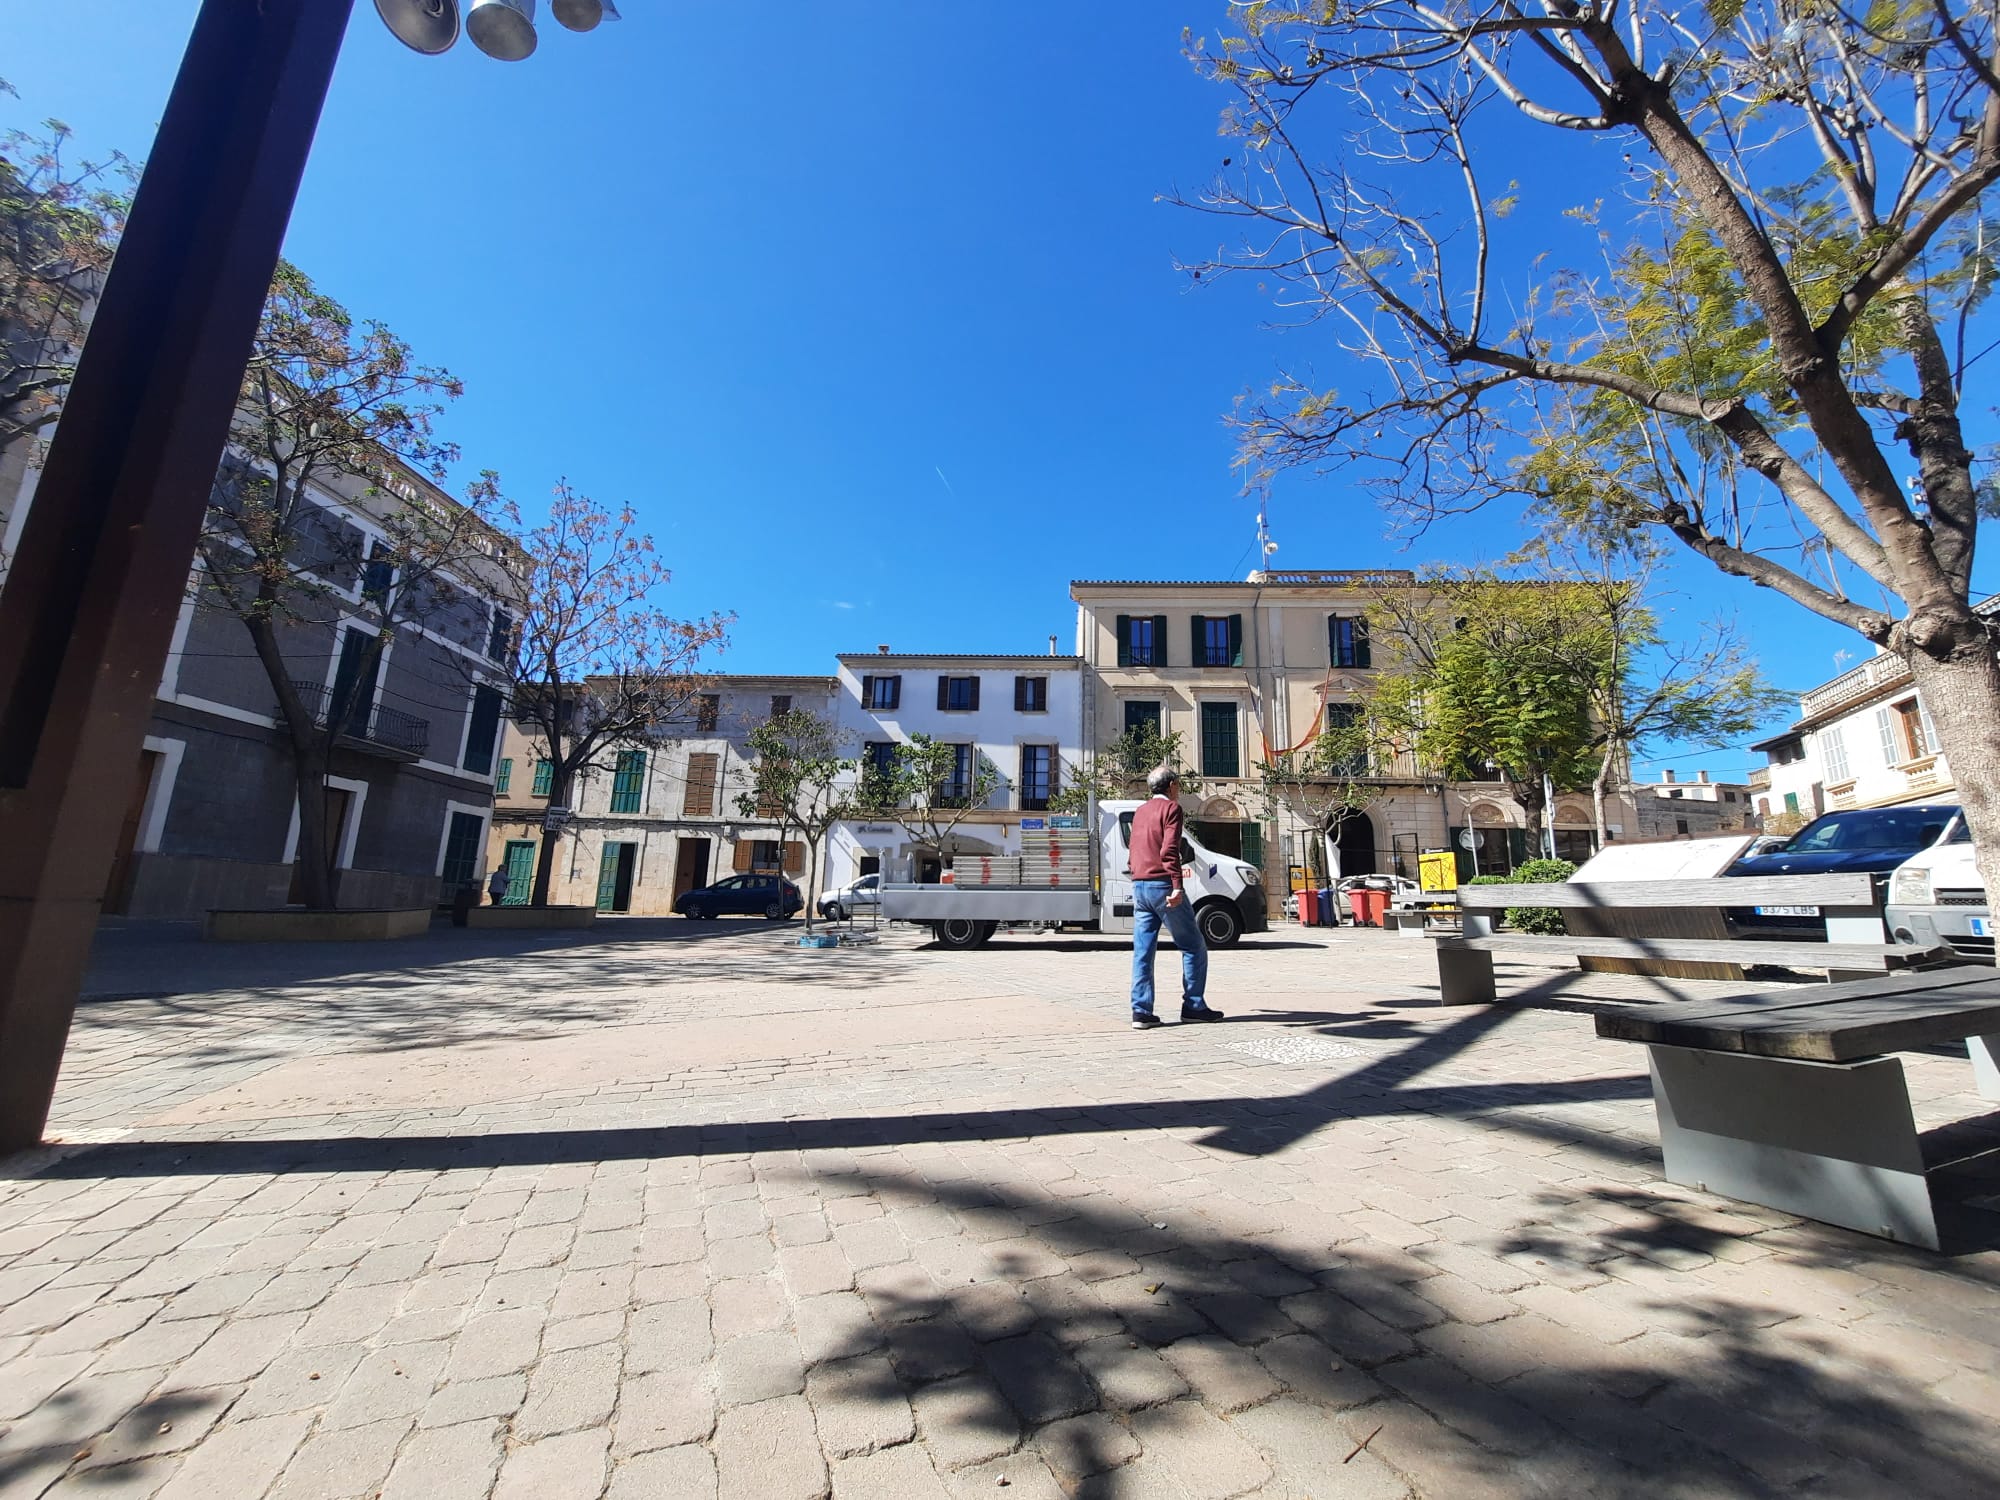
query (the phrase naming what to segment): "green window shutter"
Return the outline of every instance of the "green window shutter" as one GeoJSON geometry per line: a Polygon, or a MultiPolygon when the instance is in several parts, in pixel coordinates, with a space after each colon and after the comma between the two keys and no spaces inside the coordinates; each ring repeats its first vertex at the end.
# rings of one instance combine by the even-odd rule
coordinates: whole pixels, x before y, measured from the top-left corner
{"type": "Polygon", "coordinates": [[[1130,630],[1131,617],[1121,613],[1116,618],[1117,666],[1131,666],[1130,630]]]}
{"type": "Polygon", "coordinates": [[[617,881],[622,848],[620,844],[607,842],[602,849],[599,881],[596,899],[596,908],[600,911],[609,911],[615,908],[617,881]]]}
{"type": "Polygon", "coordinates": [[[1242,859],[1246,862],[1262,870],[1264,861],[1264,849],[1262,839],[1263,830],[1261,824],[1254,822],[1247,822],[1242,825],[1241,834],[1242,859]]]}
{"type": "Polygon", "coordinates": [[[510,791],[513,762],[511,758],[501,758],[495,780],[494,790],[496,795],[506,795],[510,791]]]}
{"type": "Polygon", "coordinates": [[[620,751],[617,756],[610,812],[620,814],[632,814],[641,811],[643,796],[646,752],[638,750],[620,751]]]}
{"type": "Polygon", "coordinates": [[[1196,614],[1191,617],[1191,664],[1199,667],[1207,664],[1206,643],[1206,617],[1200,614],[1196,614]]]}
{"type": "Polygon", "coordinates": [[[526,905],[531,898],[536,864],[537,845],[532,841],[509,840],[505,848],[505,869],[509,883],[501,904],[512,905],[526,905]]]}
{"type": "Polygon", "coordinates": [[[1167,642],[1167,618],[1164,614],[1154,615],[1154,641],[1152,667],[1163,668],[1169,665],[1169,654],[1167,642]]]}
{"type": "Polygon", "coordinates": [[[1459,841],[1466,830],[1458,827],[1448,827],[1448,841],[1455,860],[1457,882],[1462,885],[1470,881],[1477,874],[1476,863],[1473,853],[1459,841]]]}
{"type": "Polygon", "coordinates": [[[1239,667],[1243,665],[1243,617],[1239,614],[1234,614],[1229,617],[1229,647],[1231,659],[1231,665],[1239,667]]]}
{"type": "Polygon", "coordinates": [[[1527,838],[1527,833],[1525,829],[1511,827],[1507,830],[1510,866],[1516,868],[1527,861],[1530,856],[1527,838]]]}
{"type": "Polygon", "coordinates": [[[1201,775],[1235,779],[1240,769],[1236,704],[1208,702],[1201,705],[1201,775]]]}
{"type": "Polygon", "coordinates": [[[540,759],[536,762],[532,785],[532,795],[539,797],[549,797],[552,793],[553,787],[554,767],[552,761],[547,759],[540,759]]]}

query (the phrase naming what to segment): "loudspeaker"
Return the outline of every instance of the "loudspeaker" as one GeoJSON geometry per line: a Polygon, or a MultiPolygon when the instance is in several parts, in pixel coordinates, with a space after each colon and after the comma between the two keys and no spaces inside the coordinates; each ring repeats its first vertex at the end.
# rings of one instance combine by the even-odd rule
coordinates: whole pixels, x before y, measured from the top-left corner
{"type": "Polygon", "coordinates": [[[420,53],[435,55],[450,49],[458,39],[460,28],[458,0],[374,0],[378,14],[396,38],[420,53]]]}
{"type": "Polygon", "coordinates": [[[534,52],[537,42],[534,24],[534,0],[472,0],[465,22],[466,34],[480,50],[496,60],[509,61],[523,60],[534,52]]]}
{"type": "Polygon", "coordinates": [[[604,19],[621,19],[612,0],[551,0],[552,13],[557,22],[573,32],[587,32],[593,29],[604,19]]]}

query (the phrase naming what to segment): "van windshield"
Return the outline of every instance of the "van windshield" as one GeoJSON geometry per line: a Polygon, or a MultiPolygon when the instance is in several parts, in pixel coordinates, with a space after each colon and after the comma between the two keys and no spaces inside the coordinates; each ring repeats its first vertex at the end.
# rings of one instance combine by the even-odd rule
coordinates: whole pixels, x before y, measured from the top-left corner
{"type": "Polygon", "coordinates": [[[1785,853],[1906,849],[1915,851],[1936,842],[1953,812],[1935,807],[1867,809],[1828,815],[1806,828],[1785,848],[1785,853]]]}

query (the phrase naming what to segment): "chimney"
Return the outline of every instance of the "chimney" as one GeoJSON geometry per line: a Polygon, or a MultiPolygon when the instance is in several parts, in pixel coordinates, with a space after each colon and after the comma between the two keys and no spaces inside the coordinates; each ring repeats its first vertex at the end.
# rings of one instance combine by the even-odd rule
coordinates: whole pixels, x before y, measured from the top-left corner
{"type": "Polygon", "coordinates": [[[1710,783],[1710,772],[1706,770],[1702,770],[1698,772],[1698,779],[1700,783],[1705,784],[1710,783]]]}
{"type": "Polygon", "coordinates": [[[879,654],[886,655],[890,653],[890,646],[887,644],[878,644],[877,649],[879,654]]]}
{"type": "Polygon", "coordinates": [[[1675,772],[1671,769],[1667,769],[1662,772],[1664,782],[1668,784],[1673,784],[1676,779],[1675,772]]]}
{"type": "Polygon", "coordinates": [[[1053,633],[1048,636],[1049,649],[1048,654],[1052,657],[1057,656],[1057,636],[1053,633]]]}

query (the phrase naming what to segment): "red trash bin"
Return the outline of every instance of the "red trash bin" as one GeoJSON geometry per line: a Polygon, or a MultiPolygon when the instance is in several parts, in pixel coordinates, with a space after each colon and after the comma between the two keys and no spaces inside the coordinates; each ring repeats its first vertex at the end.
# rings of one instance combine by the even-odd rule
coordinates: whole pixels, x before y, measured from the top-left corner
{"type": "Polygon", "coordinates": [[[1318,894],[1315,889],[1301,889],[1297,894],[1299,922],[1303,925],[1312,926],[1319,925],[1320,920],[1318,894]]]}
{"type": "Polygon", "coordinates": [[[1365,889],[1357,887],[1348,891],[1348,901],[1354,924],[1358,926],[1370,925],[1368,917],[1368,893],[1365,889]]]}
{"type": "Polygon", "coordinates": [[[1364,908],[1366,912],[1366,925],[1380,928],[1383,924],[1382,919],[1391,902],[1391,891],[1369,888],[1360,892],[1364,900],[1364,908]]]}

